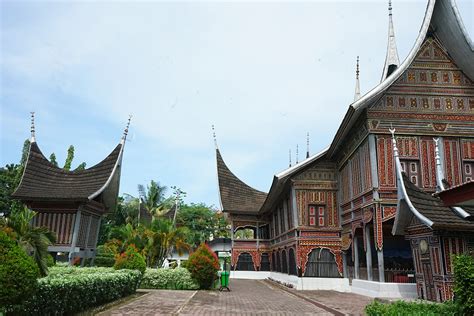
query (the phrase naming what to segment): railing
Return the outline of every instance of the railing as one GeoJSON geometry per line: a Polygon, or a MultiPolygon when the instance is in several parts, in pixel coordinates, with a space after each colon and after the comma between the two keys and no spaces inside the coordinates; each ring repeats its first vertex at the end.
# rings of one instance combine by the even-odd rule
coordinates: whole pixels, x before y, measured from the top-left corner
{"type": "MultiPolygon", "coordinates": [[[[416,283],[415,276],[415,271],[410,269],[385,269],[384,271],[385,283],[416,283]]],[[[367,268],[363,267],[359,267],[359,279],[364,280],[368,280],[367,268]]],[[[379,282],[379,272],[377,268],[372,268],[372,280],[379,282]]],[[[354,266],[348,266],[348,276],[350,280],[355,278],[354,270],[354,266]]]]}

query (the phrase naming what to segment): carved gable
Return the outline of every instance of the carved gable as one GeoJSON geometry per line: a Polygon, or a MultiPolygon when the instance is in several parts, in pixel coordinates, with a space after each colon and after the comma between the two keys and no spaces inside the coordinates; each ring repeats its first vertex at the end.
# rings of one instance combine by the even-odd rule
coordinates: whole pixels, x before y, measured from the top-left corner
{"type": "Polygon", "coordinates": [[[387,91],[378,102],[371,106],[368,115],[370,119],[369,125],[370,131],[386,130],[391,125],[383,120],[393,118],[404,119],[400,126],[396,126],[399,131],[404,129],[408,132],[444,132],[465,133],[465,128],[458,126],[459,122],[466,121],[474,124],[474,84],[451,59],[448,52],[436,39],[428,37],[411,65],[387,91]]]}

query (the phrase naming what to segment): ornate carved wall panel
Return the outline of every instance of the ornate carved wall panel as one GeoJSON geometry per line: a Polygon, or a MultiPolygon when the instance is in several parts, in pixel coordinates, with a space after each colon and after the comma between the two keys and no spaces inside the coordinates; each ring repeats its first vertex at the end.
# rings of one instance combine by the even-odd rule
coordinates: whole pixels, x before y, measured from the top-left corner
{"type": "Polygon", "coordinates": [[[381,136],[377,136],[377,148],[378,164],[379,180],[379,184],[381,188],[394,188],[395,186],[394,166],[393,153],[392,141],[390,136],[379,135],[381,136]]]}
{"type": "Polygon", "coordinates": [[[444,141],[445,175],[446,180],[448,181],[450,185],[457,185],[461,183],[461,170],[460,161],[459,144],[457,139],[445,138],[444,141]]]}

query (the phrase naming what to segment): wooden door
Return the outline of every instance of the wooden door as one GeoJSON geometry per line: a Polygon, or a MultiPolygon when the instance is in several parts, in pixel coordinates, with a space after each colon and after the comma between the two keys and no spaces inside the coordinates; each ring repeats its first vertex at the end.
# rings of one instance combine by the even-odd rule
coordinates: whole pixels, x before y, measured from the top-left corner
{"type": "Polygon", "coordinates": [[[422,268],[425,287],[425,299],[432,301],[436,301],[436,296],[433,277],[432,272],[431,263],[428,261],[422,261],[422,268]]]}

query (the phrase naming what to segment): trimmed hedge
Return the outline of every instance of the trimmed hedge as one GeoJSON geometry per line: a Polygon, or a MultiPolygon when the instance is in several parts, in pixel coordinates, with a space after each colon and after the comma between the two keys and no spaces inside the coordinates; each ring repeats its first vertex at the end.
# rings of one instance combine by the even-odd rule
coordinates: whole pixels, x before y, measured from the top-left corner
{"type": "Polygon", "coordinates": [[[377,316],[381,315],[394,316],[404,315],[417,316],[457,315],[462,315],[459,310],[456,304],[452,302],[438,303],[412,302],[397,301],[397,302],[389,304],[385,304],[375,301],[365,307],[365,311],[368,316],[377,316]]]}
{"type": "Polygon", "coordinates": [[[115,262],[114,252],[108,249],[103,245],[101,245],[97,247],[97,254],[94,260],[94,265],[100,267],[113,267],[115,262]]]}
{"type": "Polygon", "coordinates": [[[146,289],[161,289],[184,290],[194,290],[199,288],[199,285],[192,279],[191,274],[188,270],[184,268],[166,269],[152,269],[148,268],[145,273],[140,287],[146,289]]]}
{"type": "Polygon", "coordinates": [[[117,271],[110,268],[95,268],[55,267],[50,270],[50,275],[44,278],[38,279],[38,292],[25,302],[21,308],[13,311],[16,314],[45,315],[55,315],[72,314],[116,300],[134,293],[138,287],[141,279],[141,272],[130,270],[123,270],[117,271]]]}
{"type": "Polygon", "coordinates": [[[39,270],[37,265],[34,261],[15,241],[8,237],[5,233],[0,231],[0,312],[4,309],[11,309],[15,305],[21,304],[26,297],[30,296],[35,292],[37,285],[37,279],[39,275],[39,270]]]}

